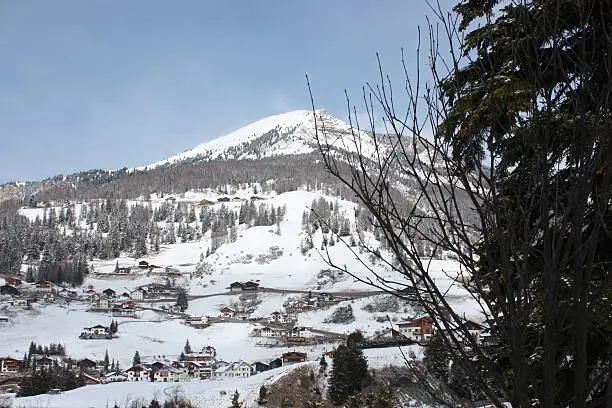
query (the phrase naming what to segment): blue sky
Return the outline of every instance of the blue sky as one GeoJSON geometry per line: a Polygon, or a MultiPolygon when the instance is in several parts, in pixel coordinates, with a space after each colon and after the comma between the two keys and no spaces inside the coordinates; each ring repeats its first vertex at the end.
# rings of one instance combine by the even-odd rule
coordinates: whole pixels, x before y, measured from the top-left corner
{"type": "MultiPolygon", "coordinates": [[[[269,115],[310,107],[304,74],[310,77],[317,105],[341,117],[346,117],[345,89],[357,99],[363,82],[377,80],[376,52],[380,53],[385,67],[401,87],[400,48],[404,47],[410,59],[416,46],[417,26],[425,24],[425,15],[431,15],[425,0],[314,0],[310,1],[148,0],[0,0],[0,182],[41,179],[49,176],[94,168],[112,169],[146,164],[184,150],[269,115]]],[[[453,3],[449,0],[441,3],[448,8],[453,3]]]]}

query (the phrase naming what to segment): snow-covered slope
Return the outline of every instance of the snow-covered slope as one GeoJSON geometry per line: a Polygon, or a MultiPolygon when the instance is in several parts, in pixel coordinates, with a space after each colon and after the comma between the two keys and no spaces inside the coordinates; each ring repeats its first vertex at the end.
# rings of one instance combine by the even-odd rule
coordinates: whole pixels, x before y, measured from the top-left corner
{"type": "MultiPolygon", "coordinates": [[[[136,170],[151,169],[166,164],[170,164],[193,158],[212,159],[249,159],[285,155],[309,153],[317,150],[314,112],[307,110],[294,111],[267,117],[221,137],[203,143],[191,149],[154,163],[136,168],[136,170]]],[[[327,135],[326,141],[331,145],[347,150],[353,151],[357,149],[353,142],[351,127],[347,124],[323,110],[316,111],[318,129],[324,128],[327,135]]],[[[365,132],[359,132],[359,138],[363,144],[359,149],[366,149],[362,154],[367,154],[372,145],[370,138],[365,132]]]]}

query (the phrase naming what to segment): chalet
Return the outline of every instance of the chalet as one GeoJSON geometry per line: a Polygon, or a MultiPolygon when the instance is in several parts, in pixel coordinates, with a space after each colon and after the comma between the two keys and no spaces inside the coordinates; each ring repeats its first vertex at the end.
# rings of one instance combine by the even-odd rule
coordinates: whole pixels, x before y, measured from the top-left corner
{"type": "Polygon", "coordinates": [[[246,291],[254,291],[258,290],[259,286],[259,284],[255,282],[250,281],[243,284],[243,290],[246,291]]]}
{"type": "Polygon", "coordinates": [[[397,324],[399,332],[405,337],[411,340],[416,341],[429,341],[434,333],[433,320],[428,316],[424,316],[419,318],[418,318],[411,321],[401,322],[397,324]]]}
{"type": "Polygon", "coordinates": [[[206,199],[203,199],[198,202],[198,205],[203,206],[209,206],[215,204],[214,202],[206,199]]]}
{"type": "Polygon", "coordinates": [[[213,374],[213,378],[226,378],[245,377],[249,377],[252,373],[252,369],[251,365],[243,361],[240,361],[224,365],[223,365],[216,369],[213,374]]]}
{"type": "Polygon", "coordinates": [[[97,363],[94,361],[86,358],[81,360],[77,362],[77,364],[80,369],[85,370],[89,370],[94,369],[97,367],[97,363]]]}
{"type": "Polygon", "coordinates": [[[288,319],[287,320],[287,315],[277,311],[274,311],[268,318],[268,322],[271,323],[286,323],[288,319]]]}
{"type": "Polygon", "coordinates": [[[271,327],[266,326],[259,330],[260,335],[263,337],[286,337],[289,333],[289,331],[283,328],[279,328],[271,327]]]}
{"type": "Polygon", "coordinates": [[[269,363],[270,369],[281,367],[283,364],[282,358],[277,358],[275,359],[270,361],[269,363]]]}
{"type": "Polygon", "coordinates": [[[110,328],[106,326],[100,325],[96,325],[96,326],[84,328],[82,332],[79,337],[81,339],[112,339],[112,335],[110,332],[110,328]]]}
{"type": "Polygon", "coordinates": [[[120,267],[117,271],[116,273],[121,274],[129,274],[131,272],[131,268],[129,267],[120,267]]]}
{"type": "Polygon", "coordinates": [[[235,316],[236,312],[235,310],[229,307],[225,307],[221,309],[220,308],[221,317],[226,318],[232,318],[235,316]]]}
{"type": "Polygon", "coordinates": [[[292,351],[293,352],[289,352],[283,353],[282,358],[281,356],[283,365],[305,362],[308,354],[300,352],[292,351]]]}
{"type": "Polygon", "coordinates": [[[35,366],[35,370],[38,371],[44,370],[47,371],[58,365],[58,361],[47,356],[40,356],[42,357],[35,358],[34,362],[35,366]]]}
{"type": "Polygon", "coordinates": [[[229,202],[232,200],[228,197],[221,197],[216,200],[219,202],[229,202]]]}
{"type": "Polygon", "coordinates": [[[185,358],[186,361],[203,362],[211,361],[215,361],[217,353],[215,348],[211,346],[207,346],[202,348],[201,352],[197,353],[191,353],[186,355],[185,358]]]}
{"type": "Polygon", "coordinates": [[[158,369],[153,372],[153,381],[158,382],[177,382],[183,378],[181,370],[171,367],[165,366],[158,369]]]}
{"type": "Polygon", "coordinates": [[[11,302],[12,307],[13,306],[20,307],[25,307],[29,305],[29,303],[27,299],[13,299],[11,302]]]}
{"type": "Polygon", "coordinates": [[[206,316],[190,316],[186,319],[186,323],[191,326],[197,328],[203,328],[209,326],[208,317],[206,316]]]}
{"type": "Polygon", "coordinates": [[[0,295],[10,295],[14,296],[19,294],[20,293],[19,289],[18,289],[13,286],[7,284],[7,285],[0,286],[0,295]]]}
{"type": "Polygon", "coordinates": [[[149,381],[150,377],[151,370],[142,364],[138,364],[131,367],[124,371],[127,376],[127,381],[134,382],[149,381]]]}
{"type": "Polygon", "coordinates": [[[135,301],[140,301],[144,300],[146,292],[142,289],[137,289],[133,291],[132,291],[130,295],[130,298],[135,301]]]}
{"type": "Polygon", "coordinates": [[[6,323],[10,322],[10,320],[8,316],[0,316],[0,323],[6,323]]]}
{"type": "Polygon", "coordinates": [[[91,304],[92,309],[101,309],[106,310],[110,308],[110,299],[105,296],[100,296],[98,299],[94,299],[91,304]]]}
{"type": "Polygon", "coordinates": [[[76,291],[69,290],[65,288],[62,289],[62,290],[58,292],[58,294],[64,297],[75,298],[78,296],[76,291]]]}
{"type": "Polygon", "coordinates": [[[117,305],[113,306],[112,311],[112,315],[115,317],[133,317],[133,318],[137,317],[134,307],[128,308],[124,308],[122,303],[122,305],[117,305]]]}
{"type": "Polygon", "coordinates": [[[478,343],[484,346],[495,346],[500,344],[500,342],[499,337],[492,332],[490,328],[484,328],[480,333],[478,343]]]}
{"type": "Polygon", "coordinates": [[[54,303],[56,299],[56,297],[51,293],[44,293],[43,298],[44,302],[47,303],[54,303]]]}
{"type": "Polygon", "coordinates": [[[21,285],[22,281],[22,280],[16,277],[10,276],[8,276],[4,278],[6,284],[9,285],[13,286],[17,286],[21,285]]]}
{"type": "Polygon", "coordinates": [[[244,286],[243,283],[239,282],[235,282],[231,283],[229,288],[232,293],[238,292],[242,292],[244,290],[244,286]]]}
{"type": "Polygon", "coordinates": [[[109,298],[114,299],[116,295],[116,292],[113,290],[109,288],[106,288],[102,293],[109,298]]]}
{"type": "Polygon", "coordinates": [[[89,385],[97,385],[102,383],[103,382],[99,379],[94,377],[87,374],[83,374],[83,377],[84,385],[88,386],[89,385]]]}
{"type": "Polygon", "coordinates": [[[144,269],[148,269],[149,267],[149,263],[147,261],[143,260],[141,261],[139,261],[138,266],[139,268],[144,269]]]}
{"type": "Polygon", "coordinates": [[[463,326],[468,332],[476,342],[478,345],[480,342],[480,335],[484,328],[478,324],[472,321],[468,320],[463,324],[463,326]]]}
{"type": "Polygon", "coordinates": [[[270,370],[270,365],[265,363],[259,362],[255,362],[254,367],[254,372],[257,373],[261,373],[270,370]]]}
{"type": "Polygon", "coordinates": [[[84,297],[89,298],[87,299],[92,300],[98,297],[99,296],[97,292],[91,288],[83,293],[84,297]]]}
{"type": "Polygon", "coordinates": [[[114,371],[116,372],[111,372],[107,374],[103,377],[103,382],[106,383],[110,383],[127,381],[127,377],[126,374],[120,372],[114,371]]]}
{"type": "Polygon", "coordinates": [[[53,285],[51,282],[45,281],[39,281],[35,284],[35,288],[36,292],[43,293],[49,293],[53,291],[53,285]]]}
{"type": "Polygon", "coordinates": [[[296,326],[291,329],[288,334],[290,337],[303,338],[308,338],[313,336],[313,334],[310,327],[296,326]]]}
{"type": "Polygon", "coordinates": [[[119,296],[121,300],[125,300],[130,299],[130,293],[126,292],[124,292],[119,296]]]}
{"type": "Polygon", "coordinates": [[[20,371],[22,366],[22,361],[20,360],[9,357],[4,357],[0,358],[0,372],[5,373],[11,373],[20,371]]]}

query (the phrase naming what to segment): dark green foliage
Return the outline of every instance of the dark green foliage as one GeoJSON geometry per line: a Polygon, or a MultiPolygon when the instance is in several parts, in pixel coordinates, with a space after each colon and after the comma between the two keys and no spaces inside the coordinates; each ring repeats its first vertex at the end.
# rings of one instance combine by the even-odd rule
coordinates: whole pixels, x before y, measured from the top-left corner
{"type": "Polygon", "coordinates": [[[357,345],[363,342],[364,341],[364,337],[361,331],[359,330],[353,331],[355,332],[350,333],[348,337],[346,342],[347,346],[357,345]]]}
{"type": "Polygon", "coordinates": [[[239,400],[240,396],[239,392],[236,390],[232,397],[232,399],[231,406],[228,408],[242,408],[243,405],[242,404],[239,400]]]}
{"type": "Polygon", "coordinates": [[[192,353],[192,349],[188,339],[187,338],[184,348],[184,353],[186,354],[190,354],[192,353]]]}
{"type": "Polygon", "coordinates": [[[363,382],[367,377],[367,363],[362,351],[355,347],[340,345],[336,350],[334,355],[332,368],[329,380],[329,385],[328,394],[330,401],[337,405],[344,403],[348,397],[361,391],[363,382]]]}
{"type": "Polygon", "coordinates": [[[36,371],[30,376],[21,381],[18,396],[31,396],[46,393],[52,389],[70,390],[80,387],[84,385],[83,378],[77,374],[70,370],[62,368],[57,368],[49,371],[43,370],[36,371]]]}
{"type": "Polygon", "coordinates": [[[260,387],[259,394],[258,401],[257,401],[259,405],[263,405],[267,403],[267,389],[264,384],[260,387]]]}
{"type": "Polygon", "coordinates": [[[178,291],[176,304],[181,307],[181,311],[185,311],[188,307],[188,299],[187,292],[183,289],[181,289],[178,291]]]}
{"type": "Polygon", "coordinates": [[[141,359],[138,351],[136,351],[133,357],[132,365],[136,365],[141,363],[141,359]]]}
{"type": "Polygon", "coordinates": [[[439,333],[435,333],[425,347],[424,352],[423,361],[431,374],[432,374],[444,383],[448,383],[449,375],[449,370],[451,359],[451,353],[448,352],[448,348],[443,339],[439,333]]]}

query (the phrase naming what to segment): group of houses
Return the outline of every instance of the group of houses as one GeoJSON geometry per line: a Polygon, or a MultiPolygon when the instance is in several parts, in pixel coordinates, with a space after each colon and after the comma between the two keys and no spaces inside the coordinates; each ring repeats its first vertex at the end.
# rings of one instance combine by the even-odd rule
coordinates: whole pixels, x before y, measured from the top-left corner
{"type": "MultiPolygon", "coordinates": [[[[33,283],[27,283],[22,281],[19,277],[11,276],[5,276],[3,277],[5,284],[0,286],[0,295],[10,296],[12,306],[27,306],[36,301],[43,301],[46,303],[54,303],[62,291],[52,283],[47,281],[40,281],[33,283]]],[[[61,289],[65,291],[67,289],[61,289]]]]}
{"type": "Polygon", "coordinates": [[[252,335],[260,337],[279,338],[289,342],[298,343],[304,342],[315,337],[315,335],[310,327],[299,326],[289,327],[264,325],[261,327],[257,328],[253,331],[252,335]]]}
{"type": "Polygon", "coordinates": [[[322,307],[330,306],[336,304],[345,299],[333,295],[328,293],[322,292],[313,293],[311,292],[300,298],[296,299],[292,299],[285,303],[285,308],[293,312],[299,312],[311,310],[322,307]]]}
{"type": "Polygon", "coordinates": [[[211,346],[206,346],[200,352],[184,354],[185,360],[177,360],[159,359],[146,363],[137,364],[125,370],[124,375],[125,381],[136,382],[177,382],[192,379],[216,379],[246,377],[285,365],[303,362],[307,360],[307,354],[295,351],[283,353],[281,357],[272,360],[266,363],[262,362],[248,363],[242,360],[230,362],[217,359],[216,350],[211,346]]]}

